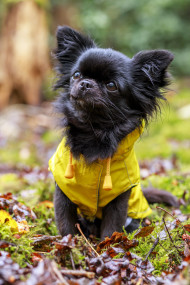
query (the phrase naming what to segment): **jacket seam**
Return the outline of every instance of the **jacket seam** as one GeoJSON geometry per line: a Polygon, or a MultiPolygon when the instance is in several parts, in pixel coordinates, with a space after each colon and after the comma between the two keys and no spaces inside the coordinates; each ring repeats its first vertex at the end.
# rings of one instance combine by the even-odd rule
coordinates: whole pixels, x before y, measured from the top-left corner
{"type": "Polygon", "coordinates": [[[127,165],[124,159],[124,164],[127,171],[128,178],[131,185],[132,185],[132,184],[129,174],[127,165]]]}

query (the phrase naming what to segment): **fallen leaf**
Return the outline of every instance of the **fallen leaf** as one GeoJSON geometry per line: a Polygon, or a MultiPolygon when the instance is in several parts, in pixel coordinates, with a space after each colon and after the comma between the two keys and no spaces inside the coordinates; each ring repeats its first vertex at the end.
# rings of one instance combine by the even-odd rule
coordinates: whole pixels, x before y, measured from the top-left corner
{"type": "Polygon", "coordinates": [[[121,279],[119,275],[117,274],[118,275],[109,276],[102,279],[102,284],[113,285],[120,285],[121,283],[121,279]]]}
{"type": "Polygon", "coordinates": [[[37,252],[33,252],[35,253],[32,253],[31,257],[31,261],[32,263],[37,265],[38,262],[43,260],[42,256],[43,255],[37,252]]]}
{"type": "Polygon", "coordinates": [[[190,249],[187,243],[185,244],[184,255],[185,257],[189,257],[190,255],[190,249]]]}
{"type": "Polygon", "coordinates": [[[135,233],[134,237],[138,238],[143,237],[145,237],[151,234],[154,229],[154,227],[152,226],[146,226],[148,227],[144,227],[140,229],[135,233]]]}
{"type": "Polygon", "coordinates": [[[37,204],[39,205],[43,205],[47,208],[53,208],[54,206],[53,202],[46,200],[44,201],[43,201],[37,204]]]}
{"type": "Polygon", "coordinates": [[[16,221],[18,221],[25,220],[27,216],[33,220],[37,219],[36,218],[36,216],[34,213],[30,208],[19,202],[17,200],[11,193],[7,193],[9,194],[0,195],[0,209],[5,210],[12,214],[13,212],[13,215],[16,221]]]}
{"type": "Polygon", "coordinates": [[[21,220],[23,221],[17,222],[18,230],[19,233],[28,233],[30,231],[29,228],[28,224],[26,220],[21,220]]]}
{"type": "Polygon", "coordinates": [[[190,235],[186,234],[183,234],[182,237],[182,238],[190,247],[190,235]]]}
{"type": "Polygon", "coordinates": [[[56,236],[40,235],[42,236],[38,236],[33,238],[33,242],[32,244],[34,249],[38,251],[43,251],[47,252],[51,251],[55,240],[56,240],[57,237],[56,236]]]}
{"type": "Polygon", "coordinates": [[[28,224],[26,220],[21,220],[23,221],[18,222],[13,219],[9,213],[4,210],[0,210],[0,222],[1,224],[5,224],[9,226],[13,232],[14,231],[20,233],[25,233],[29,232],[29,228],[28,224]]]}
{"type": "Polygon", "coordinates": [[[16,245],[10,242],[5,241],[7,240],[0,240],[0,247],[1,249],[6,248],[10,246],[14,246],[16,245]]]}
{"type": "Polygon", "coordinates": [[[184,225],[185,230],[189,232],[190,232],[190,224],[186,224],[188,225],[184,225]]]}
{"type": "Polygon", "coordinates": [[[111,237],[111,238],[106,237],[104,241],[100,242],[97,246],[97,252],[99,253],[104,249],[106,249],[110,247],[110,246],[114,247],[112,246],[123,248],[124,250],[128,250],[129,248],[134,247],[138,245],[138,241],[133,239],[134,240],[129,240],[125,235],[124,233],[114,232],[111,237]]]}
{"type": "Polygon", "coordinates": [[[0,198],[3,198],[8,200],[13,198],[12,195],[12,193],[10,192],[3,194],[0,195],[0,198]]]}
{"type": "Polygon", "coordinates": [[[14,231],[18,231],[18,227],[17,222],[13,219],[9,213],[4,210],[0,210],[0,222],[1,224],[5,224],[9,226],[10,226],[11,230],[14,231]]]}

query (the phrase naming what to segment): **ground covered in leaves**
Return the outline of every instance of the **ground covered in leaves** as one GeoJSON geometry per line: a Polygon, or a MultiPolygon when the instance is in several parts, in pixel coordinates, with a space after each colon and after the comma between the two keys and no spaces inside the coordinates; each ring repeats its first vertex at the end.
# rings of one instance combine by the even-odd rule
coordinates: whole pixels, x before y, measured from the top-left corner
{"type": "Polygon", "coordinates": [[[125,233],[114,233],[111,238],[107,238],[101,243],[93,236],[87,241],[80,231],[80,227],[78,226],[79,234],[74,237],[70,235],[63,237],[59,236],[55,225],[53,203],[54,182],[47,166],[48,161],[60,140],[59,132],[55,130],[54,119],[50,105],[46,104],[37,108],[25,106],[12,106],[3,111],[0,115],[0,256],[0,284],[33,285],[42,284],[46,285],[53,284],[157,284],[190,284],[190,278],[190,156],[189,152],[190,138],[188,130],[190,122],[190,98],[188,88],[181,90],[176,96],[172,91],[168,96],[170,110],[165,107],[162,118],[154,122],[137,145],[137,152],[140,162],[143,187],[152,187],[172,192],[179,200],[179,209],[168,208],[164,205],[153,205],[153,214],[145,222],[146,226],[129,235],[125,233]]]}

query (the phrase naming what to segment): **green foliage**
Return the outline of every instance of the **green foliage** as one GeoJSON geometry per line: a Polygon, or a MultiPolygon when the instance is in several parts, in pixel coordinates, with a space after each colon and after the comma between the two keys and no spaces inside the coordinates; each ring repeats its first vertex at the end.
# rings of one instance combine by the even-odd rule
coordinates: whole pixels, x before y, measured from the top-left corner
{"type": "Polygon", "coordinates": [[[154,1],[148,0],[144,0],[140,1],[136,0],[124,1],[126,0],[111,1],[113,2],[100,0],[94,1],[82,0],[79,4],[77,0],[75,2],[78,6],[80,13],[80,23],[81,27],[94,36],[101,45],[102,46],[111,46],[131,56],[140,50],[164,48],[172,51],[175,55],[175,61],[173,65],[173,73],[182,75],[190,73],[190,67],[188,63],[188,58],[190,58],[190,39],[188,29],[190,23],[189,14],[189,10],[190,0],[184,0],[180,1],[176,0],[166,0],[168,1],[158,0],[154,1]]]}
{"type": "MultiPolygon", "coordinates": [[[[71,249],[72,253],[72,254],[75,266],[76,265],[81,265],[84,270],[86,267],[85,261],[85,257],[81,252],[79,248],[75,247],[71,249]]],[[[82,243],[81,246],[85,243],[83,242],[85,241],[81,240],[82,243]]]]}
{"type": "Polygon", "coordinates": [[[39,180],[35,185],[35,186],[37,190],[37,194],[36,192],[38,199],[38,201],[44,201],[46,200],[51,201],[53,200],[53,196],[55,189],[55,185],[54,181],[51,180],[53,179],[45,179],[45,181],[43,180],[39,180]]]}
{"type": "MultiPolygon", "coordinates": [[[[168,269],[175,264],[180,264],[181,258],[179,252],[183,250],[183,241],[181,237],[183,232],[183,230],[181,226],[169,231],[173,241],[173,244],[170,240],[166,231],[164,231],[164,225],[161,218],[153,220],[153,225],[155,226],[154,230],[151,234],[146,237],[142,237],[138,238],[139,242],[138,246],[131,249],[131,251],[140,256],[144,259],[151,249],[157,237],[159,237],[159,242],[153,251],[148,258],[153,265],[155,269],[153,274],[160,275],[163,271],[168,269]]],[[[131,239],[134,238],[135,232],[127,236],[131,239]]],[[[172,220],[169,218],[167,225],[171,224],[172,220]]]]}
{"type": "Polygon", "coordinates": [[[54,208],[48,208],[44,205],[39,205],[34,208],[34,211],[37,216],[37,220],[35,222],[35,232],[41,234],[54,236],[58,234],[58,231],[55,223],[54,214],[54,208]]]}
{"type": "Polygon", "coordinates": [[[32,233],[32,232],[22,235],[21,234],[19,238],[15,236],[8,225],[4,224],[0,224],[0,239],[10,243],[10,245],[3,250],[10,252],[11,254],[12,259],[22,267],[25,267],[30,263],[31,257],[32,252],[34,252],[32,247],[31,245],[32,239],[31,241],[32,233]]]}

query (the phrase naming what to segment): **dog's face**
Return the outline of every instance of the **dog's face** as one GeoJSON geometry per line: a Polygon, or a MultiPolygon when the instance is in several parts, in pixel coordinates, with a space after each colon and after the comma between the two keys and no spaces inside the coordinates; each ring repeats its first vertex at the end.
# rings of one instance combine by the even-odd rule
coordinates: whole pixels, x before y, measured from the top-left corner
{"type": "Polygon", "coordinates": [[[91,39],[68,27],[59,27],[57,34],[58,46],[56,52],[56,57],[59,62],[59,68],[60,78],[57,84],[57,88],[62,88],[67,92],[62,94],[62,111],[67,118],[71,118],[72,123],[76,123],[76,117],[80,124],[89,120],[93,124],[104,127],[114,127],[124,123],[128,122],[136,127],[143,118],[146,121],[158,107],[158,100],[163,97],[160,92],[159,88],[167,86],[167,76],[166,70],[169,64],[173,60],[173,56],[170,52],[163,50],[158,50],[141,52],[137,54],[131,59],[119,52],[109,49],[102,49],[97,47],[91,39]]]}
{"type": "Polygon", "coordinates": [[[127,78],[129,78],[129,74],[128,70],[130,62],[130,59],[129,59],[118,52],[108,49],[91,48],[80,55],[73,67],[71,71],[70,88],[69,87],[70,102],[74,109],[80,114],[80,112],[87,113],[91,120],[97,122],[102,119],[107,120],[108,126],[114,122],[116,124],[126,119],[127,113],[125,109],[129,106],[127,97],[128,89],[127,78]],[[125,113],[124,115],[122,112],[122,108],[125,113]]]}

